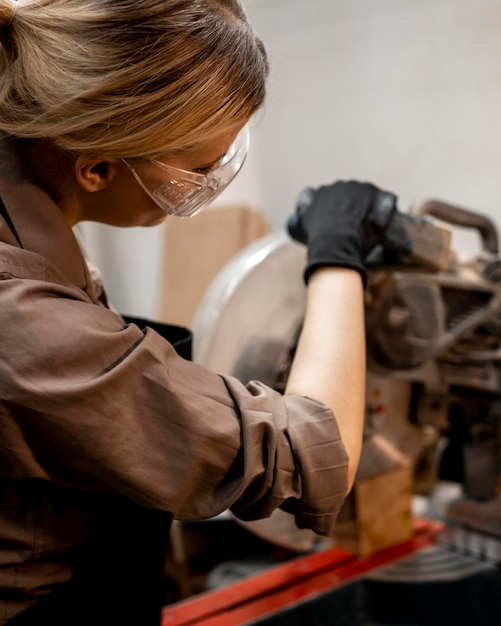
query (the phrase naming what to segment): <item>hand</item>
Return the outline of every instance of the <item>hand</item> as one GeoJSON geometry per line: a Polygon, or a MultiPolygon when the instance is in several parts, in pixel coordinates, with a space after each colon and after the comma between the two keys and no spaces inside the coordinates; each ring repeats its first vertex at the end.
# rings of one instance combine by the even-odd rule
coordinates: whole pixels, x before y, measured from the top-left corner
{"type": "Polygon", "coordinates": [[[396,210],[396,196],[381,190],[371,184],[354,181],[339,181],[331,185],[321,187],[315,190],[308,189],[302,194],[298,203],[297,212],[289,221],[288,226],[289,232],[293,238],[306,244],[308,248],[308,260],[304,275],[305,283],[316,269],[325,266],[335,266],[352,268],[360,272],[365,284],[366,276],[364,260],[371,251],[381,240],[385,230],[396,210]]]}

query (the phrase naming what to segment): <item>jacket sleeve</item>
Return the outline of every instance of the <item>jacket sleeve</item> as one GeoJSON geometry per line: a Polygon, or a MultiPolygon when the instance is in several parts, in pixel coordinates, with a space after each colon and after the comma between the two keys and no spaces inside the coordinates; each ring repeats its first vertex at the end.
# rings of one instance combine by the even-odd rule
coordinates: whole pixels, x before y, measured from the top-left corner
{"type": "Polygon", "coordinates": [[[178,356],[171,345],[150,328],[144,332],[109,309],[78,298],[70,289],[50,287],[41,282],[1,281],[0,328],[11,328],[10,334],[1,330],[0,343],[0,431],[3,443],[0,453],[0,472],[17,479],[37,478],[80,489],[123,494],[141,506],[166,510],[179,520],[207,519],[229,508],[243,520],[268,516],[279,506],[295,515],[298,525],[326,535],[330,532],[347,490],[347,457],[334,416],[327,407],[309,398],[284,396],[256,381],[245,385],[233,377],[219,375],[178,356]]]}

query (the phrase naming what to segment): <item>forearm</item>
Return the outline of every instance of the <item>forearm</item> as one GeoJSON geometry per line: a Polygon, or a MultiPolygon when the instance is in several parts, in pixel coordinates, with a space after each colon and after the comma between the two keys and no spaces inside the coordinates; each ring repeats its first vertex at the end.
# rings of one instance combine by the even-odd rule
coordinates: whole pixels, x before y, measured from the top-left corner
{"type": "Polygon", "coordinates": [[[349,457],[349,489],[352,485],[360,455],[365,403],[365,337],[362,282],[358,272],[346,269],[325,267],[314,272],[308,283],[306,312],[303,327],[285,393],[311,397],[324,403],[333,410],[349,457]]]}

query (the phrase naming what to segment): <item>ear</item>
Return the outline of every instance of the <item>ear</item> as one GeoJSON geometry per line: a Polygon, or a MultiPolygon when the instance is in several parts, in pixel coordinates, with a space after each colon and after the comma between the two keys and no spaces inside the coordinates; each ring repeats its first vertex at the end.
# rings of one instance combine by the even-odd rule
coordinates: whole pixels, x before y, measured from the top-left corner
{"type": "Polygon", "coordinates": [[[75,162],[75,174],[78,185],[87,192],[93,193],[104,190],[113,180],[118,170],[119,159],[104,159],[97,156],[79,155],[75,162]]]}

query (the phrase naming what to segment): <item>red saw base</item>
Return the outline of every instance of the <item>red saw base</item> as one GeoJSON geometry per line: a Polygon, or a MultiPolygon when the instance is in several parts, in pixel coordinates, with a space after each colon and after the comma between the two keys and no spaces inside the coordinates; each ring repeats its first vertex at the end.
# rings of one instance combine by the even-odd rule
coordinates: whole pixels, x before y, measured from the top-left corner
{"type": "Polygon", "coordinates": [[[429,520],[417,519],[413,538],[364,558],[358,558],[353,554],[337,548],[332,548],[306,556],[297,558],[253,576],[215,591],[207,592],[165,607],[162,612],[161,626],[239,626],[256,623],[299,603],[306,602],[355,580],[376,569],[416,552],[434,543],[436,535],[442,531],[443,525],[429,520]]]}

